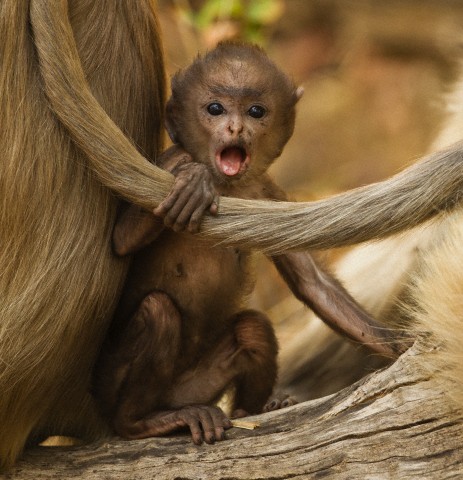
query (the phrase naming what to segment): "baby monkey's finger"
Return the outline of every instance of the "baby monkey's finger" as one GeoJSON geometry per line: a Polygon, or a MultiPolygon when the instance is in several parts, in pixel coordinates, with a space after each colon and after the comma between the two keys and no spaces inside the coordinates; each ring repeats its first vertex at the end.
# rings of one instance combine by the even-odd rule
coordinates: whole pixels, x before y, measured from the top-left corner
{"type": "MultiPolygon", "coordinates": [[[[185,196],[179,200],[175,207],[167,216],[171,222],[170,226],[174,231],[179,232],[185,230],[190,224],[192,217],[198,209],[199,201],[201,203],[202,193],[198,191],[190,196],[185,196]],[[183,204],[180,211],[180,207],[183,202],[183,204]],[[179,207],[179,210],[176,208],[179,207]]],[[[204,213],[204,208],[199,208],[201,217],[204,213]]]]}
{"type": "MultiPolygon", "coordinates": [[[[208,198],[205,198],[201,204],[193,211],[189,219],[188,228],[189,233],[197,233],[200,228],[201,221],[206,211],[210,211],[208,212],[211,213],[211,208],[214,206],[210,199],[212,195],[208,198]]],[[[215,209],[212,209],[217,213],[217,206],[215,203],[215,209]]]]}
{"type": "Polygon", "coordinates": [[[217,195],[214,195],[213,199],[209,207],[209,213],[214,216],[215,216],[218,214],[219,204],[219,198],[221,198],[217,195]]]}
{"type": "Polygon", "coordinates": [[[184,205],[188,200],[188,199],[195,191],[194,185],[193,185],[184,177],[181,176],[176,178],[174,184],[166,198],[159,204],[154,211],[154,214],[158,216],[165,217],[174,207],[179,213],[184,205]]]}
{"type": "Polygon", "coordinates": [[[153,212],[155,216],[162,217],[163,219],[166,215],[175,204],[181,192],[179,191],[171,191],[167,197],[155,208],[153,212]]]}
{"type": "Polygon", "coordinates": [[[180,231],[184,229],[188,222],[189,217],[192,214],[187,212],[192,209],[191,205],[194,206],[197,201],[196,198],[200,195],[196,192],[191,193],[186,189],[178,195],[177,195],[175,203],[171,204],[170,209],[164,214],[164,224],[176,231],[180,231]]]}

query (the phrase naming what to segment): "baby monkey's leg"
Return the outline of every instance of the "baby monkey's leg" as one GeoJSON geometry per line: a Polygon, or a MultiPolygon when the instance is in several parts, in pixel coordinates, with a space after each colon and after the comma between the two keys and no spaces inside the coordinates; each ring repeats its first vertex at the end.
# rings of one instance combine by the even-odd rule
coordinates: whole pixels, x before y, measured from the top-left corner
{"type": "Polygon", "coordinates": [[[104,412],[111,418],[115,431],[125,438],[143,438],[167,434],[186,426],[190,429],[194,443],[199,444],[204,440],[209,443],[224,439],[224,431],[232,425],[221,409],[212,405],[232,383],[236,385],[236,396],[234,406],[243,414],[261,412],[274,387],[277,371],[277,343],[271,323],[263,314],[253,311],[245,311],[235,315],[215,346],[200,345],[197,350],[207,352],[187,370],[177,374],[174,369],[181,352],[181,319],[179,313],[168,296],[160,292],[154,292],[146,297],[135,314],[113,344],[104,351],[97,368],[97,382],[96,395],[104,412]]]}
{"type": "Polygon", "coordinates": [[[236,389],[233,410],[233,417],[239,417],[251,414],[261,413],[273,391],[277,376],[277,364],[278,344],[271,321],[263,313],[252,310],[247,310],[236,315],[234,319],[234,333],[241,354],[237,360],[239,371],[235,381],[236,389]]]}
{"type": "Polygon", "coordinates": [[[123,437],[132,438],[148,436],[149,428],[144,417],[163,403],[163,397],[168,386],[173,380],[175,364],[180,350],[180,339],[181,319],[178,310],[166,294],[158,292],[147,295],[127,324],[114,334],[111,342],[107,342],[97,363],[94,382],[94,393],[104,415],[109,418],[116,432],[123,437]]]}
{"type": "Polygon", "coordinates": [[[237,314],[230,319],[229,327],[215,346],[207,352],[197,365],[182,374],[177,380],[170,392],[169,404],[178,407],[190,404],[201,403],[210,404],[217,400],[222,393],[231,385],[235,386],[235,397],[233,405],[233,416],[243,416],[256,413],[261,413],[274,388],[277,374],[277,360],[278,346],[274,331],[270,321],[264,314],[250,309],[237,314]]]}
{"type": "Polygon", "coordinates": [[[168,400],[169,405],[175,407],[196,404],[210,404],[217,400],[232,383],[236,386],[236,396],[235,405],[240,408],[245,408],[248,413],[259,413],[272,392],[276,380],[277,370],[277,341],[270,320],[262,313],[251,310],[247,310],[234,315],[230,320],[229,326],[212,348],[203,347],[205,354],[198,362],[179,376],[169,391],[168,400]]]}
{"type": "Polygon", "coordinates": [[[210,384],[196,379],[193,368],[190,382],[186,384],[187,391],[191,389],[187,402],[171,403],[169,392],[176,390],[177,383],[183,383],[175,371],[181,350],[181,316],[174,304],[167,295],[161,292],[153,292],[146,297],[125,327],[118,332],[113,342],[105,347],[97,366],[95,377],[95,395],[103,413],[109,418],[115,431],[123,437],[133,439],[165,435],[186,426],[190,429],[195,443],[200,444],[204,439],[208,444],[224,438],[224,430],[232,425],[223,412],[215,406],[199,405],[206,398],[216,398],[224,389],[228,383],[227,379],[217,378],[217,382],[210,384]]]}

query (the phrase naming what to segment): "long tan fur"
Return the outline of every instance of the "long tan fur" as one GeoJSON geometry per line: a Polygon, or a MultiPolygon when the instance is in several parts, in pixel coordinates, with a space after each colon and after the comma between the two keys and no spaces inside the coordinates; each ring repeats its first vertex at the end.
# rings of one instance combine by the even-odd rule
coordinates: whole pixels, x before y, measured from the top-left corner
{"type": "Polygon", "coordinates": [[[449,148],[431,155],[388,180],[350,191],[328,199],[310,203],[288,203],[274,204],[221,199],[221,211],[223,215],[213,222],[209,218],[205,225],[208,233],[220,238],[226,235],[226,244],[238,243],[258,247],[269,252],[299,248],[328,248],[347,245],[388,236],[420,224],[440,213],[448,211],[460,204],[463,181],[463,144],[456,144],[449,148]],[[243,216],[246,209],[253,215],[243,216]]]}
{"type": "MultiPolygon", "coordinates": [[[[442,222],[434,226],[431,244],[420,249],[417,264],[411,273],[409,296],[410,301],[402,306],[402,312],[412,321],[411,326],[417,336],[421,336],[424,349],[428,354],[422,360],[423,364],[435,376],[448,383],[447,393],[463,410],[463,255],[462,251],[463,239],[463,213],[458,211],[450,215],[442,222]]],[[[456,138],[461,138],[461,126],[463,119],[463,84],[461,80],[448,99],[448,108],[450,115],[446,124],[435,143],[435,149],[447,144],[456,138]]]]}
{"type": "Polygon", "coordinates": [[[463,213],[449,216],[443,224],[440,233],[434,240],[434,245],[428,250],[423,253],[419,267],[414,273],[412,281],[411,294],[412,302],[404,306],[405,313],[413,321],[412,326],[417,336],[423,336],[421,341],[427,354],[423,358],[422,364],[436,377],[451,381],[447,390],[448,395],[463,409],[463,257],[462,253],[463,237],[463,213]]]}
{"type": "Polygon", "coordinates": [[[125,275],[127,263],[112,256],[110,249],[111,232],[117,205],[116,197],[101,183],[121,183],[120,194],[146,169],[155,170],[138,154],[138,161],[123,157],[126,145],[136,152],[134,144],[153,162],[159,148],[164,98],[164,74],[155,19],[149,2],[78,1],[64,2],[2,0],[0,4],[0,218],[0,429],[0,461],[3,466],[13,462],[30,436],[61,432],[90,437],[104,430],[95,414],[87,391],[91,369],[125,275]],[[80,140],[71,139],[53,106],[52,97],[68,115],[91,119],[81,125],[80,140]],[[95,142],[100,140],[93,148],[103,151],[100,166],[79,147],[95,142]],[[78,84],[77,90],[63,91],[62,85],[78,84]],[[78,60],[70,43],[72,36],[77,43],[78,60]],[[131,141],[124,137],[116,124],[131,141]]]}

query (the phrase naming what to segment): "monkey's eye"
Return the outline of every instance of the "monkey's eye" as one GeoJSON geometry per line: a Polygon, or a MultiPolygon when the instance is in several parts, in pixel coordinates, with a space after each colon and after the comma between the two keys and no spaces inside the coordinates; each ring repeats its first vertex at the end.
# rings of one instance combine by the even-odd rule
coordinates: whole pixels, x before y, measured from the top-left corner
{"type": "Polygon", "coordinates": [[[220,115],[225,111],[224,107],[219,103],[218,103],[215,102],[208,105],[207,108],[208,113],[215,116],[220,115]]]}
{"type": "Polygon", "coordinates": [[[248,111],[249,116],[250,116],[257,119],[261,118],[265,115],[266,111],[267,110],[263,107],[258,105],[254,105],[250,107],[248,111]]]}

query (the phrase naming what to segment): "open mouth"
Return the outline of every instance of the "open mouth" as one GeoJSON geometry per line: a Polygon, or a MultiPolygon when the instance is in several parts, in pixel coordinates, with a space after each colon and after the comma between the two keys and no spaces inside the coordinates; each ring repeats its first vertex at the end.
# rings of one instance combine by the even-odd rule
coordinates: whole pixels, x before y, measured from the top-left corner
{"type": "Polygon", "coordinates": [[[228,146],[216,154],[216,161],[218,169],[225,175],[231,177],[244,173],[250,160],[249,156],[244,148],[239,146],[228,146]]]}

